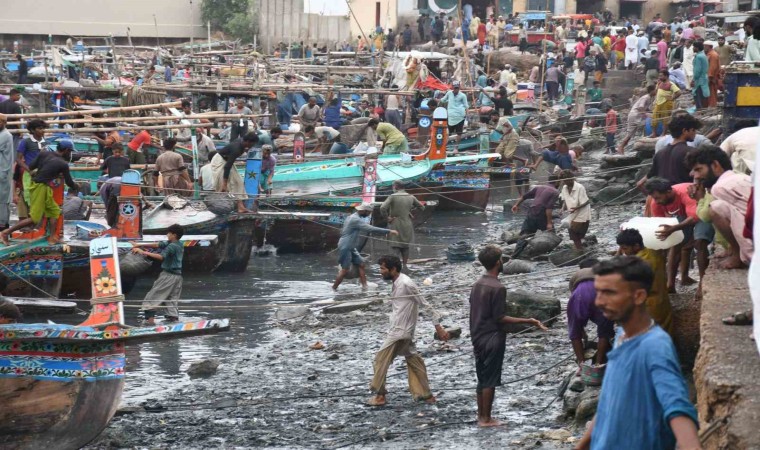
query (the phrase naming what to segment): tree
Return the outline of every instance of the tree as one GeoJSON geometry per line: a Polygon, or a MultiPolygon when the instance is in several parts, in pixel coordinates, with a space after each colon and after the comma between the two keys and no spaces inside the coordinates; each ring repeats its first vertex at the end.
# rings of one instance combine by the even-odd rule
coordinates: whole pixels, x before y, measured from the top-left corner
{"type": "Polygon", "coordinates": [[[227,35],[235,39],[239,39],[244,42],[252,42],[254,36],[257,32],[257,25],[251,9],[250,0],[203,0],[201,7],[203,20],[210,22],[212,30],[221,31],[227,35]]]}

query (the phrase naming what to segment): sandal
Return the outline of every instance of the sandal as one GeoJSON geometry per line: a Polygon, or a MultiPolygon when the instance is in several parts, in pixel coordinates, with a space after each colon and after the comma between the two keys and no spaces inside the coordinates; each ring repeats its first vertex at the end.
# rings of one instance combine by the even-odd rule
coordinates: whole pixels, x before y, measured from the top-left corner
{"type": "Polygon", "coordinates": [[[722,319],[723,324],[733,326],[749,326],[753,325],[753,319],[751,311],[747,311],[743,312],[738,312],[728,317],[722,319]]]}

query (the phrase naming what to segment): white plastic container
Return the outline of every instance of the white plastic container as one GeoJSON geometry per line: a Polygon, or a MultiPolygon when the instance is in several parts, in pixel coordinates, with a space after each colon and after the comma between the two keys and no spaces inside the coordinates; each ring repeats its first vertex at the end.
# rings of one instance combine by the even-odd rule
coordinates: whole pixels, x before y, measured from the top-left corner
{"type": "Polygon", "coordinates": [[[635,229],[639,231],[643,239],[644,246],[649,249],[658,250],[668,249],[681,243],[684,238],[683,232],[679,230],[673,233],[664,240],[659,239],[656,235],[656,231],[663,225],[678,225],[678,218],[648,217],[635,217],[621,225],[620,229],[635,229]]]}

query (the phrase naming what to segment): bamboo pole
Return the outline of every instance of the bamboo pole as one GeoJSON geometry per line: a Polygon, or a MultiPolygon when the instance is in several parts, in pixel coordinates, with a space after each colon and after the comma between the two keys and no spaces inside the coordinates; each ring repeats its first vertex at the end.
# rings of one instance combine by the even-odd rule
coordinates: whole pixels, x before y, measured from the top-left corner
{"type": "Polygon", "coordinates": [[[167,108],[181,106],[181,101],[155,104],[132,106],[126,107],[106,108],[98,110],[81,110],[50,113],[11,114],[7,115],[7,119],[20,119],[43,118],[67,116],[73,116],[99,114],[104,114],[126,112],[147,110],[152,109],[167,108]]]}
{"type": "MultiPolygon", "coordinates": [[[[138,125],[132,126],[124,126],[101,128],[78,128],[74,129],[48,128],[43,130],[44,133],[60,133],[64,132],[77,133],[86,133],[103,132],[120,131],[143,130],[160,130],[186,128],[210,128],[216,126],[212,123],[202,123],[200,124],[172,124],[152,126],[142,126],[138,125]]],[[[27,133],[27,129],[9,129],[7,130],[13,134],[22,134],[27,133]]]]}
{"type": "MultiPolygon", "coordinates": [[[[159,116],[137,117],[113,117],[97,118],[75,119],[69,119],[50,121],[46,121],[46,125],[66,124],[111,123],[118,122],[123,123],[146,122],[155,122],[199,119],[221,119],[224,121],[230,121],[245,118],[254,118],[261,117],[261,114],[240,115],[236,114],[212,114],[203,115],[201,114],[196,115],[180,116],[159,116]]],[[[19,121],[16,121],[5,124],[10,126],[17,125],[23,125],[27,122],[19,121]]]]}

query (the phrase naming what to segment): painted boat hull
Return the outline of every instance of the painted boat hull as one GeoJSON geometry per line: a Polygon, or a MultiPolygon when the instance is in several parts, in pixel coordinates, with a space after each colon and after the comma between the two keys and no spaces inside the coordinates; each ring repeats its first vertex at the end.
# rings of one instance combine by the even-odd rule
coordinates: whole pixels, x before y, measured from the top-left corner
{"type": "Polygon", "coordinates": [[[45,237],[32,241],[14,241],[14,245],[0,248],[0,271],[9,278],[9,285],[4,292],[8,295],[37,298],[53,296],[58,297],[60,293],[64,254],[63,247],[59,245],[49,246],[45,237]]]}

